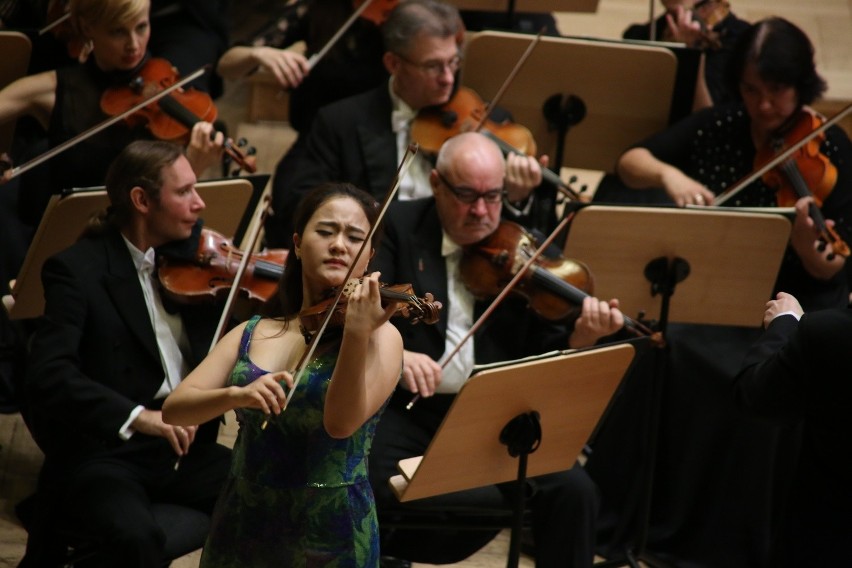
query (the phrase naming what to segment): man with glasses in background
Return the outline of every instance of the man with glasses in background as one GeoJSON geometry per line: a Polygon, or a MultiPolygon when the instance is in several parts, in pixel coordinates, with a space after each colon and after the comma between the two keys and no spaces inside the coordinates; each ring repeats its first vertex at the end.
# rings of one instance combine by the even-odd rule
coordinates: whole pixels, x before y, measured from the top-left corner
{"type": "MultiPolygon", "coordinates": [[[[437,529],[387,529],[381,524],[424,509],[439,513],[465,507],[510,509],[513,484],[486,487],[400,504],[388,486],[388,479],[397,473],[396,464],[402,459],[423,455],[459,390],[469,376],[474,365],[509,360],[560,349],[589,346],[623,327],[623,318],[616,301],[604,302],[587,297],[573,329],[541,318],[528,308],[524,299],[508,296],[487,321],[445,366],[443,359],[453,351],[489,303],[476,301],[458,276],[462,247],[478,243],[500,227],[506,175],[503,156],[495,143],[479,133],[465,133],[449,139],[442,147],[428,179],[433,197],[393,203],[384,221],[385,235],[370,268],[380,271],[384,282],[411,282],[417,295],[432,292],[445,306],[440,321],[433,326],[399,324],[405,348],[401,381],[378,425],[370,456],[369,471],[379,513],[383,553],[417,562],[444,564],[462,560],[492,539],[497,531],[437,529]],[[406,408],[416,393],[422,397],[410,408],[406,408]]],[[[577,466],[570,470],[530,479],[528,493],[537,568],[593,566],[597,504],[596,488],[583,469],[577,466]]]]}
{"type": "MultiPolygon", "coordinates": [[[[273,185],[273,210],[277,213],[266,221],[267,242],[270,246],[290,248],[293,233],[291,216],[302,196],[313,187],[328,181],[350,182],[381,199],[386,194],[405,150],[410,142],[409,131],[411,123],[420,109],[446,104],[453,94],[457,72],[461,64],[460,44],[464,29],[457,8],[435,0],[403,0],[391,13],[382,28],[385,51],[382,62],[391,76],[389,82],[367,92],[340,100],[321,109],[312,123],[304,148],[292,159],[286,156],[277,169],[273,185]]],[[[527,213],[530,193],[541,181],[541,166],[531,157],[512,155],[506,159],[506,184],[508,209],[519,217],[527,213]]],[[[406,200],[432,196],[429,182],[430,162],[422,153],[417,155],[402,183],[397,197],[406,200]]]]}

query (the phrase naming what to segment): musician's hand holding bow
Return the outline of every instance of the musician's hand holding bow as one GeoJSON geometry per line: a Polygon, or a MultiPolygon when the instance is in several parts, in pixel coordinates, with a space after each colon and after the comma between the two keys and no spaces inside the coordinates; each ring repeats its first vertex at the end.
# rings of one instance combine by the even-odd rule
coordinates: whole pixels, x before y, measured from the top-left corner
{"type": "Polygon", "coordinates": [[[580,317],[575,322],[574,330],[569,337],[569,347],[574,349],[592,346],[601,338],[619,331],[624,325],[624,317],[619,308],[619,302],[616,298],[606,302],[590,296],[584,298],[580,317]]]}
{"type": "Polygon", "coordinates": [[[639,189],[662,188],[679,207],[684,207],[688,205],[697,205],[701,206],[713,204],[715,194],[702,184],[688,176],[682,171],[676,167],[657,159],[648,149],[636,147],[627,151],[620,157],[616,167],[618,175],[628,187],[639,189]]]}
{"type": "MultiPolygon", "coordinates": [[[[823,242],[820,238],[819,232],[809,214],[809,207],[813,200],[810,196],[798,200],[795,205],[796,214],[790,238],[790,244],[797,254],[807,272],[815,278],[823,280],[828,280],[835,276],[845,266],[845,258],[834,253],[831,244],[823,242]]],[[[826,225],[833,226],[834,221],[826,219],[826,225]]]]}
{"type": "Polygon", "coordinates": [[[162,412],[158,410],[143,409],[139,415],[134,420],[131,425],[134,430],[143,434],[165,438],[170,444],[177,455],[182,456],[186,454],[194,440],[197,429],[197,425],[179,426],[175,426],[164,422],[162,416],[162,412]]]}
{"type": "Polygon", "coordinates": [[[10,157],[7,153],[2,153],[0,156],[0,185],[7,183],[11,179],[13,170],[13,163],[10,157]]]}
{"type": "Polygon", "coordinates": [[[402,384],[404,388],[423,397],[428,397],[433,395],[441,381],[442,377],[442,368],[438,363],[426,354],[405,350],[403,351],[403,363],[402,384]]]}

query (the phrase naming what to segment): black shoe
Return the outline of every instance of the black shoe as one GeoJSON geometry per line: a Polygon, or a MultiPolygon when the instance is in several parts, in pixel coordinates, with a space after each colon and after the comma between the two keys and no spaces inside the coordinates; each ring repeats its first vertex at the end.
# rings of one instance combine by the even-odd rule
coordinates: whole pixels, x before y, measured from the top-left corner
{"type": "Polygon", "coordinates": [[[380,568],[411,568],[412,564],[410,561],[393,557],[387,556],[380,556],[380,568]]]}

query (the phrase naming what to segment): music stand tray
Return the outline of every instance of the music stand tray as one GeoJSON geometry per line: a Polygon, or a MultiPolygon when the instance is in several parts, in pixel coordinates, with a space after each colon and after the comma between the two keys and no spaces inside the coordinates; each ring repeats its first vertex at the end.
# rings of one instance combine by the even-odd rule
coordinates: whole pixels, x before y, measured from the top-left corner
{"type": "MultiPolygon", "coordinates": [[[[91,216],[109,205],[106,189],[96,187],[71,190],[64,194],[52,196],[29,248],[11,293],[14,301],[8,310],[10,319],[20,319],[33,318],[42,315],[44,306],[44,293],[41,281],[41,268],[45,260],[73,244],[80,236],[91,216]]],[[[242,214],[251,200],[254,189],[250,181],[243,178],[199,182],[195,187],[207,206],[202,214],[206,226],[226,235],[233,235],[241,221],[242,214]]]]}
{"type": "Polygon", "coordinates": [[[595,278],[595,295],[601,298],[618,298],[623,312],[631,316],[642,312],[653,318],[661,312],[662,294],[654,294],[651,283],[645,276],[646,267],[652,260],[681,258],[687,262],[689,275],[675,286],[667,322],[742,326],[753,327],[761,325],[766,302],[770,298],[791,230],[791,221],[781,214],[745,212],[730,208],[681,209],[592,205],[579,210],[572,222],[564,250],[567,257],[581,260],[591,267],[595,278]]]}
{"type": "Polygon", "coordinates": [[[539,448],[529,455],[528,469],[529,477],[571,469],[604,412],[635,354],[631,344],[618,344],[594,349],[562,354],[485,370],[474,375],[464,384],[424,455],[399,462],[400,475],[391,478],[390,485],[402,502],[498,483],[515,480],[518,474],[518,460],[510,456],[499,438],[502,430],[515,416],[534,411],[539,413],[542,435],[539,448]]]}

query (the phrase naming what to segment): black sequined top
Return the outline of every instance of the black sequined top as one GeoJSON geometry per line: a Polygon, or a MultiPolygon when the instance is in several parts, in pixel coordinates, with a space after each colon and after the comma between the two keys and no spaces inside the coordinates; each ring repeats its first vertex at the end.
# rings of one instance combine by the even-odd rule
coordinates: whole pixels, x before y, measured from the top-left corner
{"type": "MultiPolygon", "coordinates": [[[[718,194],[753,171],[755,151],[750,132],[750,118],[741,102],[729,105],[713,107],[697,112],[662,132],[654,135],[636,146],[646,148],[657,158],[680,169],[686,174],[718,194]]],[[[843,130],[836,126],[827,130],[821,152],[837,167],[838,175],[835,187],[823,203],[822,212],[825,218],[834,220],[841,237],[848,243],[852,237],[852,143],[843,130]]],[[[806,310],[833,307],[845,307],[848,302],[849,287],[845,270],[829,281],[820,281],[807,274],[792,249],[788,248],[776,285],[777,290],[789,292],[796,296],[806,310]]],[[[732,206],[771,207],[776,205],[775,192],[758,180],[727,203],[732,206]]]]}

